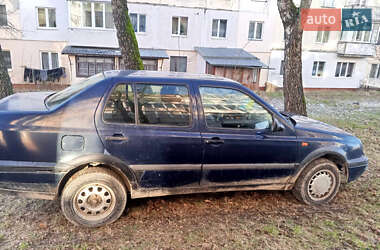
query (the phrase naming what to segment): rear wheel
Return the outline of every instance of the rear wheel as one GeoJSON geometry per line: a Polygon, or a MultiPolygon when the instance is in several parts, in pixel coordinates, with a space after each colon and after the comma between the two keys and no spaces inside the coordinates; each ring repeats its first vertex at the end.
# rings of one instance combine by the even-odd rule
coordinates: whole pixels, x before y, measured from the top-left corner
{"type": "Polygon", "coordinates": [[[97,227],[112,223],[120,217],[125,208],[127,200],[127,194],[126,189],[121,180],[115,173],[107,169],[95,167],[91,168],[88,168],[73,175],[67,183],[64,188],[61,199],[61,207],[64,215],[69,221],[77,225],[89,227],[97,227]]]}
{"type": "Polygon", "coordinates": [[[339,190],[340,182],[340,175],[339,170],[335,163],[323,158],[321,158],[311,163],[306,167],[297,180],[295,185],[293,189],[293,193],[297,199],[310,205],[320,205],[325,204],[331,201],[336,195],[339,190]]]}

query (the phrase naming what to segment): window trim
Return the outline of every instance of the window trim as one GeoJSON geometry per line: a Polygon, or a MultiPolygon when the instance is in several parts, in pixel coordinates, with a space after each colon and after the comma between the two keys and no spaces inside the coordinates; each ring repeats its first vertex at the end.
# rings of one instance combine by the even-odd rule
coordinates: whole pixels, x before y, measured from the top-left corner
{"type": "Polygon", "coordinates": [[[227,31],[228,19],[216,18],[212,18],[211,27],[211,38],[216,39],[227,39],[227,31]],[[225,37],[221,37],[220,34],[220,24],[221,20],[225,20],[226,22],[226,24],[225,37]],[[214,36],[212,34],[212,28],[214,20],[217,20],[218,21],[217,34],[218,35],[214,36]]]}
{"type": "Polygon", "coordinates": [[[380,79],[380,64],[372,63],[371,62],[371,66],[370,71],[368,75],[368,78],[371,79],[380,79]],[[373,65],[377,65],[376,66],[374,77],[371,77],[371,73],[373,65]]]}
{"type": "Polygon", "coordinates": [[[327,63],[325,62],[327,61],[317,61],[313,61],[311,76],[313,78],[324,78],[325,76],[325,68],[327,63]],[[320,63],[324,63],[323,69],[322,71],[322,75],[320,76],[318,76],[318,70],[320,63]],[[316,62],[317,63],[316,72],[316,73],[314,76],[313,73],[314,63],[316,62]]]}
{"type": "Polygon", "coordinates": [[[60,55],[59,52],[49,51],[41,50],[40,53],[40,61],[41,69],[43,69],[42,53],[48,53],[49,67],[49,69],[44,69],[47,70],[53,69],[52,66],[52,56],[51,58],[52,53],[54,53],[58,55],[58,68],[60,67],[61,63],[60,59],[60,55]]]}
{"type": "Polygon", "coordinates": [[[337,78],[350,78],[354,77],[354,70],[355,72],[356,63],[354,62],[338,61],[337,60],[336,67],[334,73],[334,77],[337,78]],[[351,63],[353,64],[352,74],[351,76],[347,76],[348,68],[351,63]],[[345,62],[347,65],[346,67],[344,76],[341,76],[342,70],[342,66],[345,62]],[[339,62],[340,64],[341,62],[339,72],[339,76],[335,76],[337,67],[339,62]]]}
{"type": "Polygon", "coordinates": [[[177,34],[173,34],[173,30],[171,33],[172,36],[175,37],[187,37],[188,35],[189,21],[189,17],[187,16],[172,16],[172,27],[173,25],[173,18],[178,18],[178,27],[177,34]],[[187,18],[187,26],[186,33],[185,35],[181,35],[180,32],[180,26],[182,18],[187,18]]]}
{"type": "MultiPolygon", "coordinates": [[[[130,19],[130,15],[132,14],[136,14],[137,16],[137,31],[135,31],[135,34],[146,34],[147,32],[147,15],[144,13],[130,12],[132,13],[128,13],[130,19]],[[145,31],[140,31],[140,16],[143,15],[145,16],[145,31]]],[[[133,27],[132,23],[131,21],[132,29],[133,27]]]]}
{"type": "Polygon", "coordinates": [[[115,25],[112,25],[115,27],[111,28],[107,28],[106,25],[106,11],[105,13],[106,8],[106,4],[111,4],[111,2],[84,1],[78,0],[68,0],[69,4],[68,5],[68,24],[69,22],[68,28],[71,29],[79,29],[96,30],[100,30],[109,31],[107,30],[115,31],[116,29],[115,25]],[[78,2],[80,5],[80,10],[81,16],[80,27],[75,27],[71,25],[71,6],[72,2],[78,2]],[[96,27],[95,24],[95,18],[94,5],[95,3],[99,3],[103,4],[103,27],[96,27]],[[86,2],[91,3],[91,27],[84,26],[83,23],[83,2],[86,2]]]}
{"type": "MultiPolygon", "coordinates": [[[[75,61],[76,77],[79,78],[87,78],[92,76],[94,75],[82,75],[77,72],[79,72],[78,68],[79,70],[78,62],[78,58],[82,57],[87,58],[100,58],[104,59],[109,58],[113,59],[113,71],[116,67],[115,66],[115,57],[111,57],[95,56],[82,56],[78,55],[80,56],[75,56],[75,61]]],[[[96,67],[95,70],[95,75],[99,73],[96,73],[96,67]]],[[[95,68],[96,66],[96,61],[95,63],[95,68]]]]}
{"type": "Polygon", "coordinates": [[[193,108],[194,102],[193,104],[191,89],[189,83],[168,83],[144,82],[138,81],[136,82],[119,82],[113,85],[113,86],[107,93],[107,98],[105,98],[105,101],[102,106],[101,113],[101,119],[103,124],[108,125],[117,125],[133,127],[148,128],[166,128],[184,130],[182,129],[192,130],[195,126],[195,120],[193,116],[194,109],[193,108]],[[152,124],[141,124],[139,120],[138,105],[137,91],[136,84],[163,85],[169,85],[182,86],[187,88],[189,97],[189,105],[190,111],[189,109],[190,116],[189,125],[187,126],[164,125],[152,124]],[[132,87],[134,95],[135,111],[135,123],[106,122],[103,116],[105,107],[114,89],[118,86],[123,84],[130,84],[132,87]]]}
{"type": "Polygon", "coordinates": [[[9,71],[7,72],[13,71],[12,59],[12,55],[11,51],[6,49],[2,49],[2,52],[9,52],[10,62],[11,66],[10,64],[11,67],[6,69],[9,71]]]}
{"type": "MultiPolygon", "coordinates": [[[[251,95],[238,88],[231,86],[218,86],[205,84],[202,84],[198,85],[197,90],[199,95],[200,105],[200,109],[201,113],[200,114],[202,120],[203,118],[203,127],[206,132],[209,132],[215,130],[219,132],[220,131],[224,131],[243,132],[241,131],[247,132],[252,135],[252,131],[268,131],[272,129],[272,127],[268,128],[264,129],[256,129],[234,128],[224,128],[212,127],[208,127],[206,122],[204,109],[203,102],[201,95],[200,88],[202,87],[228,89],[237,91],[246,95],[250,98],[257,104],[259,105],[271,115],[272,119],[272,126],[273,126],[274,119],[276,118],[276,114],[271,111],[271,110],[251,96],[251,95]]],[[[202,130],[202,124],[201,126],[201,132],[202,130]]]]}
{"type": "Polygon", "coordinates": [[[4,6],[5,14],[5,18],[6,24],[2,25],[0,23],[0,27],[5,27],[9,25],[8,16],[7,8],[6,4],[0,4],[0,6],[4,6]]]}
{"type": "Polygon", "coordinates": [[[248,40],[251,41],[262,41],[263,39],[264,27],[263,29],[264,25],[264,21],[249,21],[248,34],[248,40]],[[261,37],[260,38],[256,38],[257,26],[258,23],[261,23],[262,25],[261,33],[261,37]],[[249,37],[249,30],[251,23],[254,23],[254,37],[252,38],[249,37]]]}
{"type": "Polygon", "coordinates": [[[330,31],[328,30],[321,30],[317,31],[315,40],[314,42],[318,44],[325,44],[329,43],[330,37],[330,31]],[[322,32],[321,39],[321,41],[318,41],[318,32],[322,32]],[[326,38],[326,34],[328,31],[327,40],[325,43],[324,40],[325,36],[326,38]]]}
{"type": "Polygon", "coordinates": [[[56,8],[52,7],[41,7],[37,6],[36,9],[37,25],[37,29],[51,30],[55,30],[58,29],[57,20],[57,15],[56,8]],[[48,10],[50,9],[54,9],[56,14],[55,20],[56,26],[54,27],[50,27],[49,24],[49,17],[48,10]],[[45,13],[45,17],[46,27],[40,26],[38,12],[39,9],[44,9],[45,13]]]}
{"type": "Polygon", "coordinates": [[[169,71],[172,72],[178,72],[182,73],[180,72],[184,73],[188,72],[188,56],[169,56],[169,71]],[[172,57],[179,58],[186,58],[186,71],[182,72],[184,71],[171,71],[171,59],[172,57]]]}

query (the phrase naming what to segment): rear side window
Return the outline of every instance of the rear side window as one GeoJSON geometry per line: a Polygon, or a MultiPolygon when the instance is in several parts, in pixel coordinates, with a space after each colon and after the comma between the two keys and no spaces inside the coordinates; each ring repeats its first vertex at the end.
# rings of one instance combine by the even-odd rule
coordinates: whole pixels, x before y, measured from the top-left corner
{"type": "Polygon", "coordinates": [[[110,96],[107,101],[103,114],[103,118],[105,122],[116,123],[135,123],[135,112],[134,95],[133,90],[131,85],[127,84],[120,84],[113,89],[110,96]]]}
{"type": "Polygon", "coordinates": [[[157,125],[182,126],[189,126],[191,121],[190,102],[189,93],[186,86],[178,85],[138,84],[136,85],[138,104],[138,115],[140,124],[157,125]]]}
{"type": "Polygon", "coordinates": [[[201,96],[203,108],[207,126],[211,128],[227,128],[250,129],[254,129],[258,130],[271,128],[272,122],[272,118],[271,114],[249,96],[239,91],[231,89],[210,87],[201,87],[199,88],[201,96]]]}

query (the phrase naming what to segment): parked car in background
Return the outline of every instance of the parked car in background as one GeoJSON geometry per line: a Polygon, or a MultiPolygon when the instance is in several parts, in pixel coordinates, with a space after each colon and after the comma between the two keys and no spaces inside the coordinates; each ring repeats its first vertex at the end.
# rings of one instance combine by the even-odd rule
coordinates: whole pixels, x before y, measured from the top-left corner
{"type": "Polygon", "coordinates": [[[239,190],[292,190],[297,199],[311,205],[325,204],[334,198],[341,184],[357,179],[367,168],[368,162],[359,139],[335,127],[304,117],[280,113],[250,90],[232,80],[206,75],[141,71],[110,71],[96,75],[57,93],[19,93],[0,100],[0,190],[31,198],[60,199],[62,210],[67,219],[77,225],[95,227],[114,222],[120,217],[127,203],[127,198],[136,198],[204,192],[215,192],[239,190]]]}

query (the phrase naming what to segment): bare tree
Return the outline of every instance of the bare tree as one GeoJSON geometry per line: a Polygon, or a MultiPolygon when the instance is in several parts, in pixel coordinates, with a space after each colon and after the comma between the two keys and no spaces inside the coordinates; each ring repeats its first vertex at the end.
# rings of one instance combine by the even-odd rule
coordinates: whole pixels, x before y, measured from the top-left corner
{"type": "Polygon", "coordinates": [[[301,115],[307,115],[306,102],[303,89],[302,70],[302,43],[303,31],[301,27],[301,18],[300,9],[305,8],[310,8],[312,0],[301,0],[300,8],[296,7],[292,0],[277,0],[278,8],[284,29],[285,37],[284,62],[284,68],[283,87],[285,111],[301,115]]]}
{"type": "Polygon", "coordinates": [[[137,41],[133,27],[128,14],[127,0],[111,0],[112,7],[113,17],[117,33],[118,40],[121,51],[121,62],[120,64],[122,69],[127,69],[140,70],[144,69],[142,61],[140,55],[137,41]]]}

